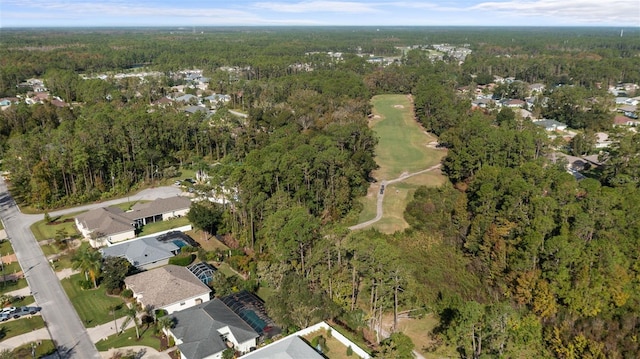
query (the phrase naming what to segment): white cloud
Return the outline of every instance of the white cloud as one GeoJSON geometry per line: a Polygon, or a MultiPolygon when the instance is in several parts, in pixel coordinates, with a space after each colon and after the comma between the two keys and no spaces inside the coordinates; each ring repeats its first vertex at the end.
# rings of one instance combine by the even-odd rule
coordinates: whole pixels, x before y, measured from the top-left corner
{"type": "Polygon", "coordinates": [[[640,25],[640,3],[636,0],[566,0],[562,1],[554,0],[536,0],[532,1],[483,2],[469,8],[469,10],[474,10],[500,12],[506,15],[512,14],[521,17],[553,17],[559,19],[565,18],[568,24],[582,23],[601,24],[610,24],[618,22],[627,24],[635,22],[636,25],[640,25]]]}
{"type": "Polygon", "coordinates": [[[293,3],[281,2],[260,2],[252,4],[256,8],[270,10],[275,12],[292,13],[311,13],[324,12],[347,13],[374,13],[379,11],[373,6],[367,3],[359,2],[326,1],[304,1],[302,2],[293,3]]]}

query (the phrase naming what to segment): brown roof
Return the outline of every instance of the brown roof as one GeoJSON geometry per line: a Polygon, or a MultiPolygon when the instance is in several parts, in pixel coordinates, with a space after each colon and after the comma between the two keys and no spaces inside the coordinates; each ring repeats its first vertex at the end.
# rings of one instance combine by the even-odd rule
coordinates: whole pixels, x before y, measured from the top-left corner
{"type": "Polygon", "coordinates": [[[175,197],[157,199],[151,202],[137,203],[133,206],[130,212],[125,213],[125,216],[131,219],[137,219],[144,218],[160,214],[187,209],[190,208],[191,202],[190,198],[177,196],[175,197]]]}
{"type": "Polygon", "coordinates": [[[151,306],[157,309],[195,297],[210,292],[210,288],[199,280],[194,274],[184,267],[173,265],[168,265],[163,267],[158,268],[137,274],[126,278],[125,281],[126,286],[136,294],[142,294],[141,302],[145,305],[151,306]]]}

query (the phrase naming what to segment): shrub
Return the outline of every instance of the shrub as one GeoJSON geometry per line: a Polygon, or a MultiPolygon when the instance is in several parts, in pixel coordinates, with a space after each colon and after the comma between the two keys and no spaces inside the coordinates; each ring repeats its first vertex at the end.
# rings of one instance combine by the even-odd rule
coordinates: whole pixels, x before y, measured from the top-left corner
{"type": "Polygon", "coordinates": [[[353,354],[353,350],[351,346],[352,345],[349,345],[346,351],[346,355],[348,356],[352,356],[353,354]]]}
{"type": "Polygon", "coordinates": [[[177,265],[178,266],[187,266],[191,264],[194,260],[195,259],[195,255],[194,254],[190,254],[185,256],[184,255],[176,256],[169,259],[169,264],[177,265]]]}
{"type": "Polygon", "coordinates": [[[91,280],[79,280],[78,283],[79,287],[84,290],[89,290],[93,288],[93,284],[91,280]]]}
{"type": "Polygon", "coordinates": [[[133,297],[133,291],[130,289],[126,289],[121,292],[122,297],[129,299],[133,297]]]}

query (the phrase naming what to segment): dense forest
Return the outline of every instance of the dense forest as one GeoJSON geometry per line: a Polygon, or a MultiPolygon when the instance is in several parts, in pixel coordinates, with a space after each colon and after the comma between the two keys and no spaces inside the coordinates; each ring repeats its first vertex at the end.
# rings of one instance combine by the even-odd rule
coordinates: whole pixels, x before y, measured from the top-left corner
{"type": "MultiPolygon", "coordinates": [[[[42,78],[50,91],[71,106],[13,104],[0,112],[0,148],[4,170],[9,172],[12,194],[22,203],[45,210],[115,196],[177,176],[182,167],[205,171],[216,181],[211,186],[237,189],[233,205],[224,207],[217,230],[232,237],[238,245],[236,264],[250,274],[244,288],[268,287],[274,294],[268,305],[271,315],[289,331],[330,318],[363,335],[379,326],[385,314],[411,309],[417,316],[435,312],[439,321],[430,344],[414,343],[420,349],[466,357],[633,358],[640,352],[640,221],[640,136],[628,131],[613,131],[614,145],[602,156],[603,166],[580,181],[547,158],[554,146],[545,132],[507,110],[471,111],[470,97],[455,91],[462,86],[484,85],[497,76],[545,84],[547,101],[531,110],[566,122],[572,127],[586,132],[611,128],[609,84],[640,83],[640,44],[637,29],[629,29],[622,38],[617,29],[569,28],[381,28],[211,28],[195,34],[164,29],[60,30],[49,33],[25,30],[3,31],[0,47],[0,97],[24,96],[27,90],[19,85],[32,77],[42,78]],[[347,231],[360,209],[356,201],[370,185],[377,139],[367,122],[372,95],[389,93],[412,94],[417,118],[449,150],[442,167],[450,182],[438,188],[418,189],[404,214],[411,229],[390,235],[372,231],[347,231]],[[151,105],[172,91],[175,70],[200,68],[210,80],[209,92],[229,94],[232,100],[209,117],[201,113],[187,114],[178,107],[151,105]],[[472,52],[463,63],[449,57],[434,61],[424,50],[400,48],[441,43],[469,46],[472,52]],[[165,74],[161,77],[90,79],[80,76],[132,71],[140,67],[165,74]],[[365,53],[397,59],[387,67],[367,61],[365,53]],[[248,117],[238,117],[228,110],[244,111],[248,117]],[[343,53],[339,60],[327,53],[343,53]]],[[[395,344],[385,340],[378,349],[378,357],[391,357],[395,344]]],[[[522,97],[520,88],[505,85],[497,91],[514,98],[522,97]]]]}

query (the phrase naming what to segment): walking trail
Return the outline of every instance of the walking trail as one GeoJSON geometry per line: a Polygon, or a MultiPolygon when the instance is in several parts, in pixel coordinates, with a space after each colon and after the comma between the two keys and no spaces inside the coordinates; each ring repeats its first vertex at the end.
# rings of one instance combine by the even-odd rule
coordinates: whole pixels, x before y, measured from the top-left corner
{"type": "MultiPolygon", "coordinates": [[[[382,218],[383,214],[383,205],[384,193],[387,191],[378,192],[377,198],[376,215],[373,219],[357,224],[348,228],[351,230],[356,230],[366,228],[372,224],[377,222],[382,218]]],[[[387,181],[383,180],[380,184],[384,186],[402,181],[413,176],[425,173],[432,171],[441,167],[441,164],[438,164],[417,172],[411,173],[403,173],[400,177],[387,181]]]]}

